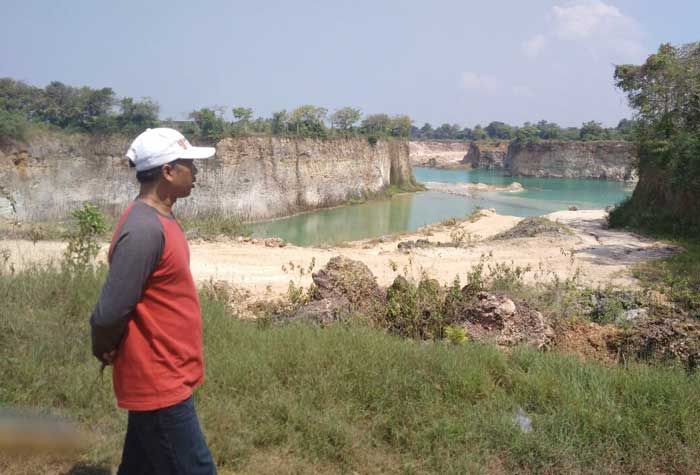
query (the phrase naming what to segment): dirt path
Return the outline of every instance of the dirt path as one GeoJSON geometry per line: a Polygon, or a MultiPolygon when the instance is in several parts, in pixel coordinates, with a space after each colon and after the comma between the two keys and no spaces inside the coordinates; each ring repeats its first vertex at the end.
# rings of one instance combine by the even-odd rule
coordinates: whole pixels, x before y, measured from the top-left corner
{"type": "MultiPolygon", "coordinates": [[[[634,263],[671,254],[675,250],[668,245],[627,232],[605,230],[605,212],[601,210],[554,212],[546,217],[570,226],[574,232],[570,235],[514,239],[501,241],[488,238],[517,224],[521,218],[488,213],[474,222],[464,222],[449,226],[439,224],[428,226],[415,233],[390,238],[358,241],[335,247],[267,247],[262,240],[256,243],[228,240],[217,242],[191,242],[192,271],[197,281],[224,280],[249,290],[255,298],[285,293],[290,280],[306,286],[311,282],[309,273],[300,274],[299,268],[308,269],[313,261],[317,271],[332,257],[341,255],[364,262],[376,276],[380,285],[389,285],[398,274],[408,273],[417,277],[423,272],[445,283],[451,282],[457,275],[464,283],[467,273],[483,254],[493,253],[493,262],[507,262],[555,273],[563,279],[580,267],[584,281],[592,285],[611,283],[623,286],[635,286],[635,280],[630,276],[629,268],[634,263]],[[441,247],[414,249],[409,252],[397,250],[399,241],[426,239],[432,242],[451,242],[463,230],[466,242],[471,235],[472,243],[465,247],[441,247]]],[[[16,267],[31,262],[42,262],[59,259],[65,244],[58,242],[7,241],[0,241],[0,251],[7,248],[16,267]]]]}

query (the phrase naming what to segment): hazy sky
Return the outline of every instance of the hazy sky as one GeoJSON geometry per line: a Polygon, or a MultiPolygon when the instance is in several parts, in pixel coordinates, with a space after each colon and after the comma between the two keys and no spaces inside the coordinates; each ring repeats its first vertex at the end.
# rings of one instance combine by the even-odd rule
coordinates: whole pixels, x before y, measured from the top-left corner
{"type": "Polygon", "coordinates": [[[623,96],[614,89],[612,74],[615,63],[639,63],[663,42],[680,43],[700,40],[700,0],[493,0],[311,1],[212,1],[0,0],[0,77],[9,76],[42,87],[54,79],[75,86],[112,87],[119,96],[152,97],[161,105],[161,117],[185,118],[192,109],[209,106],[248,106],[259,116],[309,103],[333,110],[350,104],[366,113],[409,114],[420,127],[426,120],[435,126],[445,122],[471,126],[497,120],[515,124],[546,119],[565,125],[579,125],[582,121],[599,120],[610,126],[630,114],[623,96]]]}

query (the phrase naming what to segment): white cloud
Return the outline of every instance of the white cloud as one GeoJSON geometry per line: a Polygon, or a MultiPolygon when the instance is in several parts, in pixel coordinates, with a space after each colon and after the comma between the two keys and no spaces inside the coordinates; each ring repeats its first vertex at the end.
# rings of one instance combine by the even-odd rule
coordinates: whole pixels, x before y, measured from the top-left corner
{"type": "Polygon", "coordinates": [[[522,44],[522,49],[525,55],[530,58],[534,58],[537,57],[546,44],[546,37],[542,34],[537,34],[529,40],[522,44]]]}
{"type": "Polygon", "coordinates": [[[522,52],[530,59],[537,58],[545,46],[556,49],[557,45],[566,43],[575,45],[587,52],[592,59],[615,63],[631,61],[641,61],[646,53],[642,43],[642,31],[636,20],[622,13],[619,8],[599,0],[576,0],[564,6],[553,6],[549,14],[550,24],[548,31],[537,34],[522,44],[522,52]]]}
{"type": "Polygon", "coordinates": [[[469,90],[487,92],[495,92],[498,88],[498,82],[496,78],[492,76],[469,71],[461,73],[461,85],[464,89],[469,90]]]}
{"type": "Polygon", "coordinates": [[[590,53],[596,58],[603,57],[607,60],[616,61],[639,60],[645,51],[642,44],[642,35],[640,27],[636,20],[624,14],[616,7],[599,0],[585,0],[572,3],[567,6],[553,6],[551,12],[551,17],[553,21],[553,35],[563,41],[573,41],[586,46],[590,53]]]}
{"type": "Polygon", "coordinates": [[[563,7],[553,6],[552,13],[555,23],[555,32],[561,39],[585,39],[609,29],[615,29],[621,26],[628,27],[631,19],[623,15],[617,7],[605,4],[601,1],[591,1],[563,7]]]}

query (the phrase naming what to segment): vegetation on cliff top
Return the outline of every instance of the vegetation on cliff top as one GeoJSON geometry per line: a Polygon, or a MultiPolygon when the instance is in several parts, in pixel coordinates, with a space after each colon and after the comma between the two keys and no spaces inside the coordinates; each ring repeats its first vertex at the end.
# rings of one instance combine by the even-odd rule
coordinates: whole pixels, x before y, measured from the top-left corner
{"type": "MultiPolygon", "coordinates": [[[[389,116],[383,113],[363,115],[359,108],[343,107],[331,113],[325,108],[307,104],[290,111],[283,110],[272,113],[270,117],[255,117],[253,109],[239,106],[231,108],[233,120],[227,120],[225,107],[206,107],[191,112],[187,121],[164,120],[161,124],[177,128],[197,141],[213,143],[225,137],[255,134],[266,135],[283,135],[316,138],[364,136],[373,144],[380,138],[394,137],[421,140],[517,140],[528,142],[543,140],[594,140],[627,139],[633,131],[634,122],[623,118],[616,128],[606,128],[596,121],[584,122],[581,127],[562,127],[555,123],[543,120],[536,123],[527,122],[519,127],[496,121],[484,127],[477,125],[472,128],[446,123],[434,129],[428,122],[418,129],[408,115],[389,116]]],[[[72,131],[83,131],[93,133],[118,133],[132,135],[161,123],[158,118],[159,105],[149,98],[138,100],[128,97],[118,98],[111,88],[74,87],[55,81],[41,89],[10,78],[0,78],[0,138],[24,139],[34,123],[41,123],[72,131]]]]}
{"type": "Polygon", "coordinates": [[[629,140],[634,130],[634,121],[627,119],[622,119],[615,128],[606,128],[601,123],[594,121],[584,122],[581,127],[562,127],[556,123],[543,120],[536,123],[526,122],[520,127],[511,125],[498,121],[493,121],[485,127],[477,125],[473,128],[466,127],[462,128],[458,125],[445,123],[434,129],[431,124],[425,123],[421,128],[411,127],[411,138],[417,140],[494,140],[503,141],[516,140],[527,143],[546,140],[585,141],[610,140],[629,140]]]}
{"type": "MultiPolygon", "coordinates": [[[[0,139],[25,139],[28,132],[34,124],[47,124],[65,130],[104,134],[113,133],[133,135],[147,128],[161,124],[158,115],[159,105],[150,98],[138,100],[128,97],[118,98],[111,88],[74,87],[55,81],[43,88],[36,87],[10,78],[0,78],[0,139]]],[[[269,118],[260,117],[254,118],[252,109],[238,106],[232,109],[233,121],[226,120],[223,108],[202,108],[189,114],[190,121],[178,121],[166,120],[162,124],[178,128],[196,140],[207,142],[215,142],[225,137],[250,134],[283,135],[318,138],[365,136],[374,144],[378,138],[397,137],[408,137],[412,126],[412,119],[405,115],[370,114],[363,118],[359,108],[345,107],[331,113],[325,108],[306,104],[288,112],[284,110],[273,113],[269,118]]]]}
{"type": "Polygon", "coordinates": [[[636,111],[638,124],[635,140],[638,150],[639,183],[630,199],[611,213],[610,222],[613,226],[627,225],[673,236],[686,236],[696,239],[700,230],[700,43],[693,43],[678,47],[665,44],[642,65],[621,65],[616,68],[615,77],[617,85],[627,94],[630,104],[636,111]]]}

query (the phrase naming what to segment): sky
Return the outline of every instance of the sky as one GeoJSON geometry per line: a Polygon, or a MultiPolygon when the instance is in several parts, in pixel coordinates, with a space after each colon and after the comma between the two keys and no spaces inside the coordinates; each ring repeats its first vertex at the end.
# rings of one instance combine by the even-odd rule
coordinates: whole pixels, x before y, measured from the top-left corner
{"type": "Polygon", "coordinates": [[[275,111],[311,104],[334,110],[349,105],[367,113],[409,114],[415,125],[451,123],[471,127],[497,120],[517,125],[543,119],[572,127],[593,119],[611,127],[632,114],[623,95],[613,85],[614,64],[640,63],[662,43],[680,44],[700,40],[700,0],[492,0],[488,1],[450,0],[256,1],[102,0],[0,0],[0,77],[12,77],[42,87],[55,80],[75,86],[111,87],[119,97],[151,97],[161,105],[161,118],[185,119],[190,111],[204,107],[223,107],[229,117],[232,106],[252,107],[255,116],[269,116],[275,111]]]}

